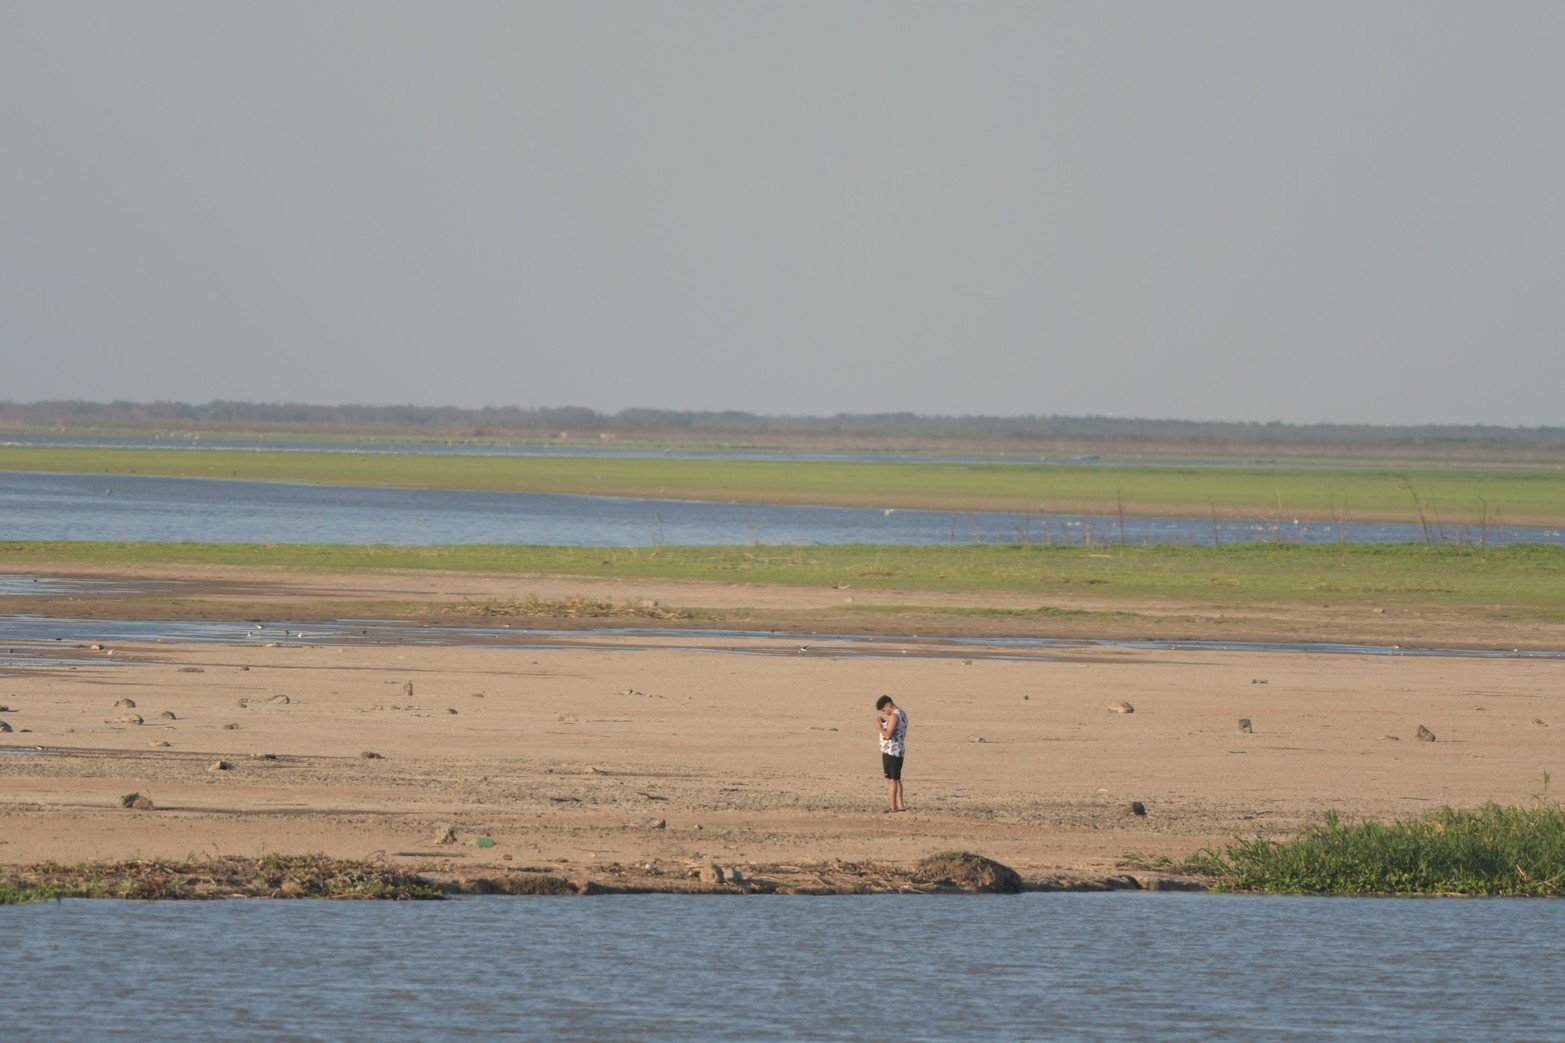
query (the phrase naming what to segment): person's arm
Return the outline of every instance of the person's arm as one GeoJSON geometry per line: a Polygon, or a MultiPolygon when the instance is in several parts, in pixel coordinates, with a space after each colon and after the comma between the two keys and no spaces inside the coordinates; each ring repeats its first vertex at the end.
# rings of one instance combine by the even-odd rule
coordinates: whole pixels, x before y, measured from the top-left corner
{"type": "Polygon", "coordinates": [[[889,740],[894,732],[896,724],[896,717],[884,717],[877,710],[877,729],[881,738],[889,740]]]}

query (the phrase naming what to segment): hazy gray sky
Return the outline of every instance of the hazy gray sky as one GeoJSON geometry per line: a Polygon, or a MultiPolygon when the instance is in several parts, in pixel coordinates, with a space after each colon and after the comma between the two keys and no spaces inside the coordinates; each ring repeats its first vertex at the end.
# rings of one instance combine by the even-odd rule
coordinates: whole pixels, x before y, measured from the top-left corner
{"type": "Polygon", "coordinates": [[[80,2],[0,0],[0,399],[85,398],[732,408],[764,412],[1044,413],[1299,421],[1565,424],[1565,4],[1557,2],[705,3],[80,2]]]}

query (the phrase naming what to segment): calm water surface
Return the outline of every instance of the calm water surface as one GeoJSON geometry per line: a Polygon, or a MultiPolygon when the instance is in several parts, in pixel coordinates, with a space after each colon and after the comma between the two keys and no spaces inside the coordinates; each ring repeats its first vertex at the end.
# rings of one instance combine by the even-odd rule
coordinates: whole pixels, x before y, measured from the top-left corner
{"type": "Polygon", "coordinates": [[[1559,1039],[1565,999],[1551,977],[1565,955],[1565,903],[1542,900],[1354,900],[1124,894],[1097,895],[764,897],[638,896],[561,899],[482,898],[432,904],[285,902],[146,903],[70,901],[0,909],[5,990],[4,1034],[8,1039],[105,1038],[437,1039],[444,1036],[695,1039],[1296,1038],[1559,1039]]]}
{"type": "MultiPolygon", "coordinates": [[[[381,488],[126,476],[0,472],[0,539],[363,544],[533,544],[573,546],[889,544],[928,545],[1000,543],[1143,544],[1206,544],[1268,541],[1332,542],[1340,538],[1336,525],[1303,519],[1217,519],[1212,519],[1126,518],[1100,516],[864,509],[569,495],[381,488]]],[[[1423,542],[1420,526],[1377,523],[1346,524],[1341,537],[1350,542],[1423,542]]],[[[1536,542],[1565,544],[1565,530],[1494,526],[1481,536],[1490,543],[1536,542]]],[[[1441,530],[1442,538],[1464,542],[1478,541],[1480,533],[1460,526],[1441,530]]]]}

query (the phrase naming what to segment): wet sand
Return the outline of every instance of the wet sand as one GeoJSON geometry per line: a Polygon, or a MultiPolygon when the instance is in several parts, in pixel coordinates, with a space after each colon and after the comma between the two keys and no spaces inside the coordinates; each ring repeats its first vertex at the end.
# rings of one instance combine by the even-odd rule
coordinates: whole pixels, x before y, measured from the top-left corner
{"type": "Polygon", "coordinates": [[[904,864],[943,848],[973,849],[1038,877],[1119,873],[1126,853],[1177,859],[1235,836],[1284,836],[1327,810],[1382,819],[1453,805],[1527,801],[1561,765],[1565,718],[1557,719],[1565,662],[1112,649],[1056,649],[1017,661],[972,659],[917,647],[885,658],[837,657],[792,638],[754,642],[770,656],[707,651],[674,634],[664,648],[656,638],[575,648],[205,646],[161,644],[73,650],[71,664],[0,672],[0,717],[16,730],[0,736],[0,863],[314,852],[345,858],[373,856],[461,873],[527,868],[588,877],[652,864],[660,874],[709,859],[732,867],[869,861],[904,864]],[[873,699],[889,691],[912,715],[907,772],[908,814],[886,815],[873,728],[873,699]],[[120,796],[135,791],[153,799],[154,810],[121,809],[120,796]],[[1437,734],[1434,744],[1414,740],[1420,723],[1437,734]],[[1128,716],[1107,710],[1120,699],[1136,707],[1128,716]]]}

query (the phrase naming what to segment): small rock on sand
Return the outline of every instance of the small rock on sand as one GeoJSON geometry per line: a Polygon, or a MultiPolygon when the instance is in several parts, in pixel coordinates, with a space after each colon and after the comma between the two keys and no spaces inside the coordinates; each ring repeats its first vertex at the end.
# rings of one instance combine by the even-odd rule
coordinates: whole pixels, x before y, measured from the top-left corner
{"type": "Polygon", "coordinates": [[[156,740],[148,743],[149,747],[166,748],[170,747],[170,743],[165,740],[156,740]]]}
{"type": "Polygon", "coordinates": [[[229,762],[222,760],[216,760],[207,766],[207,771],[214,772],[226,771],[231,770],[232,766],[229,762]]]}
{"type": "Polygon", "coordinates": [[[131,698],[122,698],[115,701],[113,705],[116,708],[135,708],[136,704],[131,698]]]}
{"type": "Polygon", "coordinates": [[[126,714],[118,718],[116,723],[135,725],[140,725],[144,723],[144,719],[138,714],[126,714]]]}
{"type": "Polygon", "coordinates": [[[151,799],[137,792],[124,794],[120,799],[120,806],[123,808],[141,810],[154,810],[154,805],[151,799]]]}
{"type": "Polygon", "coordinates": [[[691,872],[704,884],[720,884],[724,882],[725,876],[723,868],[713,862],[709,862],[693,867],[691,872]]]}
{"type": "Polygon", "coordinates": [[[662,819],[652,819],[647,822],[647,828],[658,830],[662,830],[667,828],[666,820],[662,819]]]}
{"type": "Polygon", "coordinates": [[[1381,736],[1382,741],[1401,741],[1399,736],[1388,734],[1381,736]]]}
{"type": "Polygon", "coordinates": [[[102,651],[103,647],[100,643],[94,643],[89,646],[91,651],[102,651]]]}
{"type": "Polygon", "coordinates": [[[1253,730],[1250,718],[1240,718],[1238,721],[1238,728],[1241,733],[1250,734],[1253,730]]]}
{"type": "Polygon", "coordinates": [[[1434,733],[1422,724],[1418,726],[1416,734],[1417,741],[1426,742],[1432,742],[1436,741],[1436,737],[1434,733]]]}
{"type": "Polygon", "coordinates": [[[378,752],[370,751],[362,751],[359,756],[362,759],[370,760],[377,759],[385,759],[378,752]]]}
{"type": "Polygon", "coordinates": [[[452,826],[448,826],[434,838],[433,842],[437,845],[454,845],[458,843],[458,837],[456,829],[452,826]]]}
{"type": "Polygon", "coordinates": [[[274,761],[278,759],[276,754],[271,752],[260,752],[252,754],[252,760],[274,761]]]}
{"type": "Polygon", "coordinates": [[[281,647],[280,642],[270,641],[272,642],[267,642],[262,646],[265,648],[277,648],[281,647]]]}
{"type": "Polygon", "coordinates": [[[1126,812],[1131,815],[1141,817],[1145,817],[1147,813],[1144,803],[1140,801],[1130,801],[1125,808],[1126,812]]]}
{"type": "Polygon", "coordinates": [[[0,719],[0,733],[10,733],[14,731],[11,725],[0,719]]]}
{"type": "Polygon", "coordinates": [[[404,694],[407,699],[412,699],[414,695],[414,684],[410,681],[405,683],[404,688],[404,694]]]}
{"type": "Polygon", "coordinates": [[[173,720],[177,719],[176,714],[172,711],[165,710],[159,714],[159,719],[166,720],[173,720]]]}
{"type": "Polygon", "coordinates": [[[1531,722],[1532,726],[1537,727],[1547,727],[1547,723],[1540,718],[1534,718],[1531,722]]]}
{"type": "Polygon", "coordinates": [[[1131,714],[1135,712],[1134,707],[1128,701],[1118,701],[1109,704],[1107,708],[1109,712],[1119,714],[1131,714]]]}
{"type": "Polygon", "coordinates": [[[455,708],[448,708],[447,711],[448,715],[457,715],[459,711],[455,708]]]}
{"type": "Polygon", "coordinates": [[[224,730],[238,730],[240,726],[236,723],[227,723],[222,726],[224,730]]]}
{"type": "Polygon", "coordinates": [[[288,695],[279,693],[268,698],[267,702],[274,704],[280,704],[284,705],[288,704],[292,701],[288,695]]]}
{"type": "Polygon", "coordinates": [[[988,742],[985,738],[981,736],[972,736],[969,740],[970,742],[982,744],[988,742]]]}

